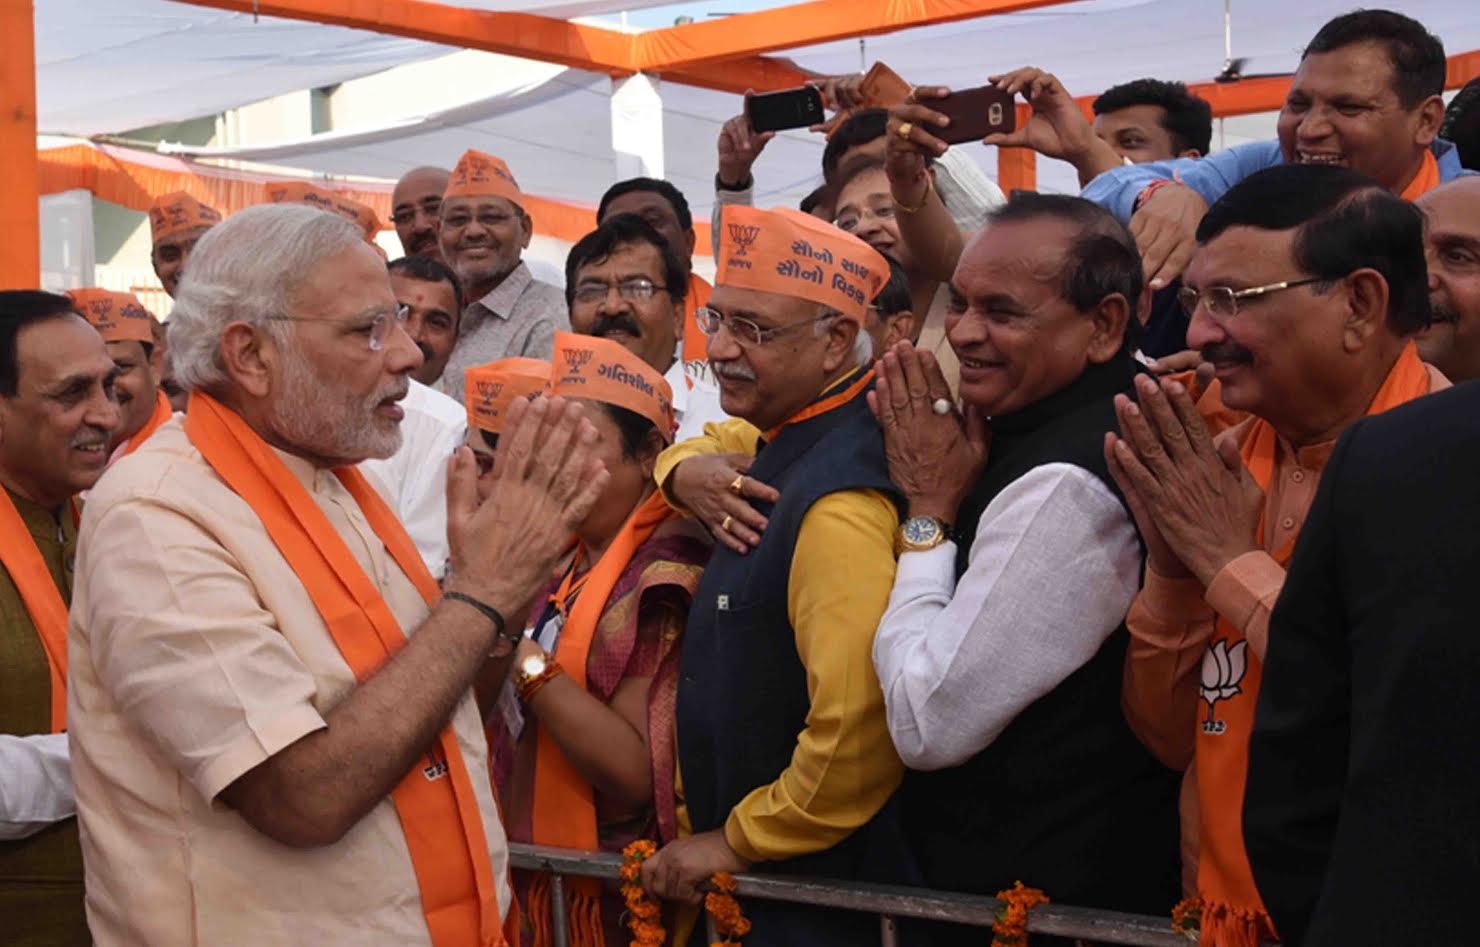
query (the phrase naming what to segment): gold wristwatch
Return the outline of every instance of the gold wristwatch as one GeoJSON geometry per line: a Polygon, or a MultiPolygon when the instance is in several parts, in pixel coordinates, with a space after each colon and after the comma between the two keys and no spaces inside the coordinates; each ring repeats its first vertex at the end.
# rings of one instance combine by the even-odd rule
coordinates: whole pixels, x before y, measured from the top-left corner
{"type": "Polygon", "coordinates": [[[899,527],[896,535],[895,548],[896,556],[905,552],[924,551],[937,547],[951,538],[952,525],[938,518],[927,516],[912,516],[904,521],[899,527]]]}
{"type": "Polygon", "coordinates": [[[520,701],[526,703],[549,680],[561,672],[561,667],[545,651],[526,656],[516,667],[513,680],[516,695],[520,701]]]}

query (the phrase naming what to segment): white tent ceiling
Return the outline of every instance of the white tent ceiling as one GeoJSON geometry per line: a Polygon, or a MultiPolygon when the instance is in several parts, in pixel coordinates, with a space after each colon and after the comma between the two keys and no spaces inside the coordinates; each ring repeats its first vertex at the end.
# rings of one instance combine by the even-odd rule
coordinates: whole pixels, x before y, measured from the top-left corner
{"type": "MultiPolygon", "coordinates": [[[[87,136],[210,114],[288,91],[337,83],[451,53],[447,47],[346,29],[245,15],[156,0],[48,0],[37,8],[39,128],[87,136]]],[[[593,203],[615,174],[611,147],[610,80],[604,75],[485,54],[462,54],[487,60],[468,70],[469,81],[432,87],[416,114],[386,114],[313,138],[222,150],[188,149],[183,153],[273,163],[331,174],[394,178],[416,164],[449,164],[468,146],[495,153],[507,160],[529,192],[551,197],[593,203]]],[[[1074,94],[1086,94],[1140,76],[1205,82],[1222,68],[1225,52],[1223,0],[1081,0],[1075,3],[785,51],[799,66],[823,73],[849,72],[880,58],[914,81],[966,87],[1020,64],[1036,64],[1055,71],[1074,94]]],[[[663,83],[665,174],[688,194],[697,214],[708,213],[718,127],[741,106],[739,96],[663,83]]],[[[1247,58],[1246,73],[1293,71],[1300,50],[1324,21],[1353,7],[1355,0],[1231,0],[1233,55],[1247,58]]],[[[788,133],[771,145],[758,167],[763,203],[793,203],[816,184],[822,140],[806,133],[788,133]]],[[[1470,4],[1444,0],[1412,0],[1398,5],[1442,37],[1450,54],[1480,48],[1480,22],[1470,4]]],[[[512,0],[453,3],[572,16],[656,6],[639,0],[512,0]]],[[[1039,186],[1069,190],[1076,186],[1066,165],[1042,163],[1039,186]]],[[[1268,133],[1269,121],[1230,120],[1225,144],[1268,133]]],[[[972,152],[994,174],[996,156],[976,146],[972,152]]]]}

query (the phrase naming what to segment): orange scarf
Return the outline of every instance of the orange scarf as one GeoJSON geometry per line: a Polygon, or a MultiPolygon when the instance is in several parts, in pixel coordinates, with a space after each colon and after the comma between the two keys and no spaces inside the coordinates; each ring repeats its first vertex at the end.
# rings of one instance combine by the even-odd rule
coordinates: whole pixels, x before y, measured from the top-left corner
{"type": "Polygon", "coordinates": [[[1441,183],[1437,162],[1431,150],[1426,149],[1423,158],[1420,168],[1417,174],[1400,195],[1404,200],[1412,202],[1436,187],[1441,183]]]}
{"type": "Polygon", "coordinates": [[[54,579],[29,530],[6,490],[0,487],[0,561],[16,586],[34,625],[47,657],[50,675],[51,711],[51,731],[58,734],[66,729],[67,638],[68,610],[54,579]]]}
{"type": "MultiPolygon", "coordinates": [[[[308,593],[358,683],[368,679],[407,642],[403,629],[340,535],[285,464],[239,416],[208,395],[192,393],[184,430],[210,466],[252,509],[308,593]]],[[[505,944],[486,837],[468,769],[449,722],[428,754],[429,765],[414,767],[390,794],[405,834],[431,939],[435,947],[501,947],[505,944]]],[[[401,524],[355,467],[344,467],[334,471],[396,563],[430,607],[439,597],[438,587],[401,524]]]]}
{"type": "Polygon", "coordinates": [[[156,392],[156,402],[153,412],[143,427],[128,439],[119,453],[120,458],[131,453],[144,443],[154,432],[172,417],[173,410],[166,396],[161,392],[156,392]]]}
{"type": "MultiPolygon", "coordinates": [[[[764,433],[764,437],[767,442],[772,441],[785,427],[806,421],[829,412],[851,401],[874,380],[875,372],[874,368],[869,368],[853,381],[831,395],[826,395],[811,403],[797,413],[780,424],[764,433]]],[[[835,381],[834,386],[842,383],[835,381]]]]}
{"type": "MultiPolygon", "coordinates": [[[[1240,629],[1219,616],[1214,637],[1202,665],[1202,696],[1209,708],[1197,731],[1196,763],[1200,822],[1198,884],[1202,907],[1200,944],[1215,947],[1257,947],[1261,939],[1275,939],[1275,931],[1254,883],[1243,841],[1242,808],[1247,771],[1248,749],[1263,666],[1250,649],[1240,629]]],[[[1408,342],[1366,412],[1373,416],[1429,393],[1431,379],[1412,342],[1408,342]]],[[[1261,419],[1254,421],[1241,450],[1242,459],[1251,476],[1267,494],[1275,473],[1277,435],[1272,425],[1261,419]]],[[[1294,548],[1293,540],[1272,555],[1281,566],[1287,565],[1294,548]]],[[[1264,529],[1262,517],[1256,538],[1262,544],[1264,529]]]]}
{"type": "MultiPolygon", "coordinates": [[[[583,690],[587,685],[587,659],[599,621],[616,584],[637,551],[663,522],[676,514],[657,490],[632,513],[608,549],[588,572],[556,642],[554,657],[566,674],[583,690]]],[[[532,818],[532,839],[537,844],[587,851],[599,850],[598,828],[593,788],[569,762],[547,729],[539,728],[536,739],[532,818]]],[[[604,942],[599,907],[600,883],[589,879],[567,879],[570,890],[570,942],[573,947],[597,947],[604,942]]],[[[531,887],[529,915],[536,924],[536,944],[541,944],[539,919],[548,917],[548,884],[537,883],[531,887]]],[[[585,551],[578,548],[577,563],[585,551]]]]}
{"type": "Polygon", "coordinates": [[[708,282],[695,274],[690,274],[685,301],[685,320],[681,360],[686,363],[695,361],[702,362],[706,361],[708,340],[706,333],[699,327],[695,313],[698,308],[706,306],[712,293],[712,288],[708,282]]]}

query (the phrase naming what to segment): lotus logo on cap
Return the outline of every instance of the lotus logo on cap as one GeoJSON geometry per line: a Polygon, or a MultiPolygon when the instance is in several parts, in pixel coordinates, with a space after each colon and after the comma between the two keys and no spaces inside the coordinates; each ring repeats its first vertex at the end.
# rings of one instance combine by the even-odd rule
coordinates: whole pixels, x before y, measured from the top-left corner
{"type": "Polygon", "coordinates": [[[736,245],[735,257],[744,257],[748,248],[754,244],[760,233],[760,227],[755,225],[744,225],[732,223],[728,225],[729,234],[736,245]]]}

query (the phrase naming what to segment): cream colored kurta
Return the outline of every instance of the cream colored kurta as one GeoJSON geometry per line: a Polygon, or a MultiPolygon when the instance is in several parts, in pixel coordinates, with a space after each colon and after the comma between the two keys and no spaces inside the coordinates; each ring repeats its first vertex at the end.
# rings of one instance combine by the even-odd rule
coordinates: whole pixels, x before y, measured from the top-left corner
{"type": "MultiPolygon", "coordinates": [[[[354,677],[302,586],[251,509],[219,479],[187,439],[178,415],[141,448],[108,471],[90,496],[83,520],[69,635],[69,722],[86,876],[88,918],[99,945],[426,944],[430,942],[404,833],[388,796],[335,845],[304,851],[264,837],[215,797],[238,777],[324,724],[324,717],[354,689],[354,677]]],[[[427,606],[377,538],[351,496],[331,473],[279,453],[328,518],[409,634],[427,616],[427,606]]],[[[500,904],[508,909],[507,849],[489,780],[485,739],[471,691],[452,718],[482,812],[500,904]]]]}

